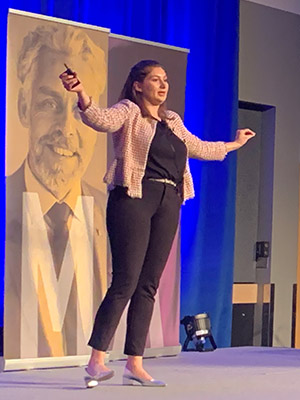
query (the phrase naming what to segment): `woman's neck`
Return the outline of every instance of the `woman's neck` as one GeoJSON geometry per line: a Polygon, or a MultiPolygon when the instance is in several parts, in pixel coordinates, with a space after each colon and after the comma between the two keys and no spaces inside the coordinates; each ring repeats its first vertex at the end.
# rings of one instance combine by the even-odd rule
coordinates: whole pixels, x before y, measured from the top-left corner
{"type": "Polygon", "coordinates": [[[160,105],[154,105],[150,103],[145,100],[144,101],[144,106],[147,110],[150,116],[157,120],[161,121],[161,117],[159,115],[159,111],[160,105]]]}

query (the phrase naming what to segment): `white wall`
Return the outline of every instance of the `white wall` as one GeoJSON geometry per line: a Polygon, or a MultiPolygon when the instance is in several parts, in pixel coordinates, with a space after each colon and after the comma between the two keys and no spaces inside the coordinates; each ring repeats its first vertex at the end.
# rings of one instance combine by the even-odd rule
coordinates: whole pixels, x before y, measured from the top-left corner
{"type": "Polygon", "coordinates": [[[292,290],[292,285],[296,283],[297,265],[297,244],[299,209],[298,211],[299,183],[300,114],[300,16],[245,0],[241,0],[240,9],[240,63],[239,94],[240,100],[276,106],[276,112],[273,208],[271,255],[271,282],[275,284],[275,300],[274,333],[273,344],[279,346],[291,346],[292,290]]]}

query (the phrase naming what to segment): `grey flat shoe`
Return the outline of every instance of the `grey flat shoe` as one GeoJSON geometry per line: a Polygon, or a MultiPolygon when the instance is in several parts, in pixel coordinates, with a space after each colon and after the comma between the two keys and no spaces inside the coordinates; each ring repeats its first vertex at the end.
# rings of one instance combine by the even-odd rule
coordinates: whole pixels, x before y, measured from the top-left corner
{"type": "Polygon", "coordinates": [[[143,386],[152,387],[165,387],[166,385],[167,384],[163,382],[158,380],[153,379],[149,380],[141,378],[135,375],[130,371],[126,368],[125,368],[123,376],[123,385],[134,385],[135,381],[136,382],[143,386]]]}
{"type": "Polygon", "coordinates": [[[88,370],[88,368],[85,368],[85,370],[89,376],[84,377],[86,388],[93,388],[95,387],[102,381],[108,380],[114,376],[114,371],[112,370],[102,372],[96,375],[91,375],[88,370]]]}

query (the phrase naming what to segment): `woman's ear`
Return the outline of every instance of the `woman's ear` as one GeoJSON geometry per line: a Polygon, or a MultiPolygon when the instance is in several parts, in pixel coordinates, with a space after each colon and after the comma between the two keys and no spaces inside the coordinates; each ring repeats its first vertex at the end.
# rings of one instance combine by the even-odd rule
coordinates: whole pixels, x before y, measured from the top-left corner
{"type": "Polygon", "coordinates": [[[26,97],[25,92],[23,88],[22,87],[19,91],[18,100],[18,110],[19,118],[22,124],[25,128],[28,128],[29,126],[29,102],[27,98],[26,97]]]}
{"type": "Polygon", "coordinates": [[[133,87],[135,91],[141,93],[142,91],[141,85],[140,82],[136,81],[133,83],[133,87]]]}

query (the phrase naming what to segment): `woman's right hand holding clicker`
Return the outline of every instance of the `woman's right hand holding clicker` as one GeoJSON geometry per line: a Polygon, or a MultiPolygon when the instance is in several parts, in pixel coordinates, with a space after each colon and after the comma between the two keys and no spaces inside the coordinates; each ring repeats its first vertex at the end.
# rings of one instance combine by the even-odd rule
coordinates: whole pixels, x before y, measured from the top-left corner
{"type": "Polygon", "coordinates": [[[84,90],[83,86],[79,80],[77,76],[76,72],[66,70],[61,75],[60,73],[59,77],[61,80],[63,85],[67,91],[78,93],[84,90]]]}
{"type": "Polygon", "coordinates": [[[82,84],[78,78],[77,73],[72,71],[68,68],[66,68],[68,69],[58,76],[61,80],[64,87],[67,91],[76,93],[78,97],[78,104],[81,110],[85,110],[91,104],[91,100],[90,96],[86,93],[82,84]]]}

